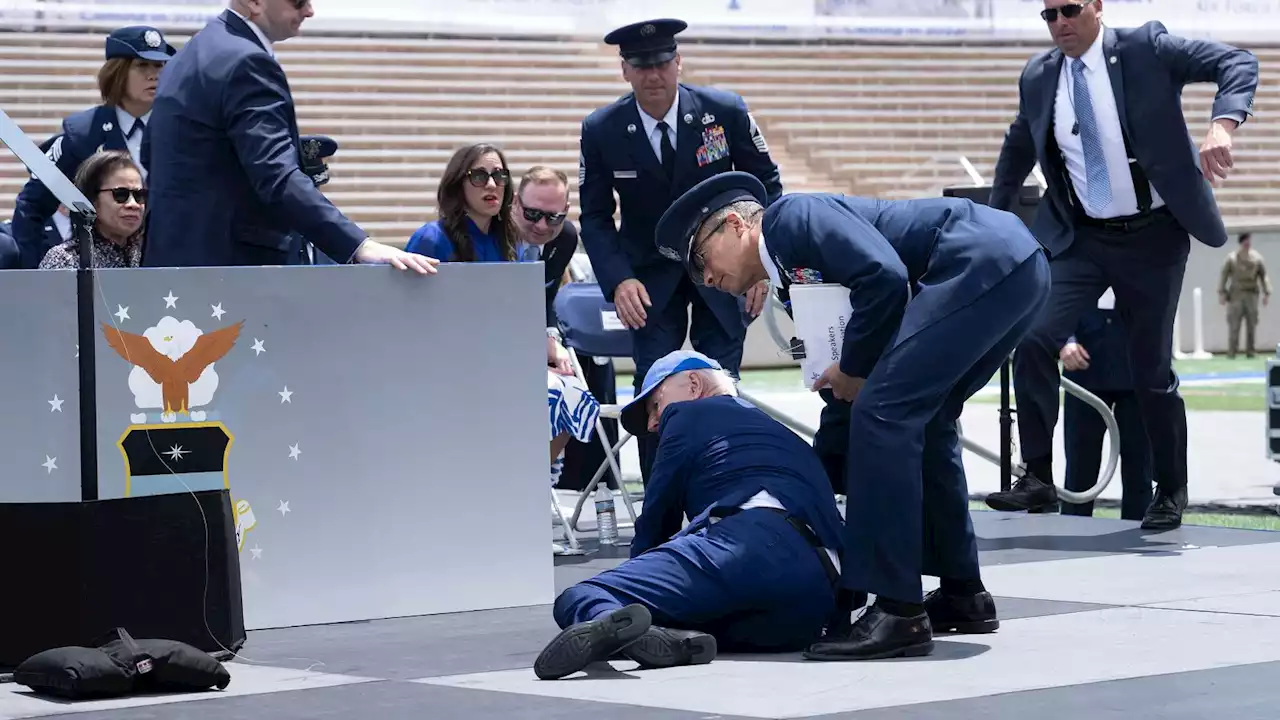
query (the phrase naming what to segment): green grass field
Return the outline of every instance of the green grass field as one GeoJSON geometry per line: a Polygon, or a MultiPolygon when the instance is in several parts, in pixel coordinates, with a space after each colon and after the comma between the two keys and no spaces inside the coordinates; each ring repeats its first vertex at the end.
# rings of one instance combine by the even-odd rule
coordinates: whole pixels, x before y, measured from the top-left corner
{"type": "MultiPolygon", "coordinates": [[[[1265,407],[1265,384],[1260,380],[1184,385],[1181,392],[1190,410],[1260,411],[1265,407]]],[[[1202,360],[1175,360],[1175,368],[1181,378],[1220,374],[1226,376],[1236,373],[1253,371],[1260,372],[1265,369],[1266,356],[1251,359],[1218,357],[1202,360]]],[[[772,392],[803,391],[799,370],[795,368],[744,370],[741,383],[744,389],[754,392],[772,392]]],[[[999,395],[977,395],[971,402],[999,403],[999,395]]],[[[630,375],[618,377],[619,388],[631,385],[630,375]]],[[[998,388],[999,379],[996,375],[988,386],[998,388]]]]}

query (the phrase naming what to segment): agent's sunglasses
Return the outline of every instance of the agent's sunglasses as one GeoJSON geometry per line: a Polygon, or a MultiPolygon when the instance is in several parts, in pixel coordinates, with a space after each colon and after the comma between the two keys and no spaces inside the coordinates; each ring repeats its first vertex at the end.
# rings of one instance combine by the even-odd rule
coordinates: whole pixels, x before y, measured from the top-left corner
{"type": "Polygon", "coordinates": [[[1070,4],[1062,6],[1059,8],[1050,8],[1042,10],[1039,14],[1046,23],[1055,23],[1060,14],[1063,18],[1072,19],[1078,17],[1088,3],[1070,4]]]}
{"type": "Polygon", "coordinates": [[[525,219],[531,223],[535,224],[545,218],[549,225],[558,225],[564,222],[568,213],[554,213],[534,208],[524,207],[522,213],[525,219]]]}
{"type": "Polygon", "coordinates": [[[125,204],[129,199],[131,195],[139,205],[145,205],[147,201],[148,191],[145,189],[139,189],[119,187],[115,188],[104,188],[98,192],[110,192],[114,201],[118,204],[125,204]]]}
{"type": "Polygon", "coordinates": [[[491,172],[481,168],[475,168],[468,171],[467,176],[468,181],[475,187],[485,187],[491,178],[498,187],[503,187],[507,185],[510,179],[510,175],[508,171],[504,169],[496,169],[491,172]]]}

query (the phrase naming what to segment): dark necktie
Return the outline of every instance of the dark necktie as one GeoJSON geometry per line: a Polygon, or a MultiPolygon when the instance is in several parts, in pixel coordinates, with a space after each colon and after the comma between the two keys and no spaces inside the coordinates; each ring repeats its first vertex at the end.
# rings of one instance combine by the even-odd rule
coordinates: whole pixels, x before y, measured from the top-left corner
{"type": "Polygon", "coordinates": [[[141,134],[145,128],[145,122],[141,119],[136,119],[133,125],[125,136],[127,140],[131,139],[135,133],[141,134]]]}
{"type": "Polygon", "coordinates": [[[674,155],[674,148],[668,135],[669,127],[665,122],[658,122],[657,127],[661,134],[660,146],[661,154],[661,162],[664,172],[669,179],[673,177],[675,160],[674,155]]]}

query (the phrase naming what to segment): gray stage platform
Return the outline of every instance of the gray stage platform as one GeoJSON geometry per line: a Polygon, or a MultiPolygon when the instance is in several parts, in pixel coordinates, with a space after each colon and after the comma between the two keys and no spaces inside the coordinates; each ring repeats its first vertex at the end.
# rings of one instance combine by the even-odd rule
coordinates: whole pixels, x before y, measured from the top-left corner
{"type": "MultiPolygon", "coordinates": [[[[224,718],[417,720],[421,718],[606,718],[624,720],[659,718],[847,718],[857,720],[990,717],[1047,720],[1159,717],[1169,720],[1227,716],[1233,720],[1274,719],[1280,702],[1280,533],[1189,527],[1163,534],[1143,533],[1131,522],[976,512],[987,585],[998,597],[1003,627],[994,635],[943,637],[930,658],[864,663],[807,663],[798,656],[724,656],[708,666],[636,673],[632,663],[613,663],[559,682],[539,682],[529,669],[537,653],[556,631],[547,606],[251,633],[242,660],[229,665],[234,679],[226,692],[69,705],[36,698],[17,685],[0,685],[0,720],[73,714],[82,720],[220,720],[224,718]]],[[[561,588],[618,561],[599,554],[557,560],[557,583],[561,588]]]]}

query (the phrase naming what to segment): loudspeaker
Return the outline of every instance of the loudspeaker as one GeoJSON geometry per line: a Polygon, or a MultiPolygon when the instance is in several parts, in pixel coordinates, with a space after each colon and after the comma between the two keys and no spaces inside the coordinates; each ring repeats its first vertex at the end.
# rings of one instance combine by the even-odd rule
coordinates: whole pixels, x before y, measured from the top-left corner
{"type": "Polygon", "coordinates": [[[238,651],[245,641],[240,571],[232,506],[229,490],[143,496],[81,503],[0,503],[0,545],[8,549],[1,567],[7,580],[0,592],[0,669],[12,669],[32,655],[59,646],[89,646],[111,629],[125,627],[133,637],[177,640],[209,652],[238,651]]]}
{"type": "MultiPolygon", "coordinates": [[[[1022,219],[1029,229],[1033,221],[1041,198],[1041,191],[1037,186],[1023,186],[1020,189],[1014,206],[1010,211],[1022,219]]],[[[960,186],[943,188],[943,197],[957,197],[964,198],[983,205],[988,205],[992,186],[960,186]]]]}

